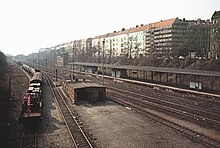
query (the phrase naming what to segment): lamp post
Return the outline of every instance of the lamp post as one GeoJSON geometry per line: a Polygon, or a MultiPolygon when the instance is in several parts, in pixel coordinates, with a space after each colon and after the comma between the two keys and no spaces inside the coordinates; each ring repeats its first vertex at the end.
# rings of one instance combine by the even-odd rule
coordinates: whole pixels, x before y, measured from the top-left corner
{"type": "Polygon", "coordinates": [[[47,71],[47,57],[46,59],[46,73],[47,71]]]}
{"type": "Polygon", "coordinates": [[[47,73],[47,53],[46,56],[44,60],[45,60],[46,70],[47,73]]]}
{"type": "Polygon", "coordinates": [[[39,54],[39,50],[38,52],[38,68],[40,71],[40,63],[39,54]]]}
{"type": "Polygon", "coordinates": [[[103,46],[102,59],[102,79],[103,77],[102,83],[104,87],[104,58],[105,44],[105,39],[109,34],[110,33],[106,34],[104,38],[103,39],[103,46]]]}
{"type": "Polygon", "coordinates": [[[56,47],[55,45],[54,54],[54,79],[56,76],[56,60],[55,56],[56,52],[56,47]]]}
{"type": "Polygon", "coordinates": [[[73,77],[72,75],[73,79],[75,77],[74,74],[74,41],[73,44],[73,48],[72,46],[73,52],[72,57],[72,61],[73,67],[72,65],[73,71],[73,77]]]}
{"type": "Polygon", "coordinates": [[[33,69],[34,67],[34,52],[33,54],[33,69]]]}
{"type": "Polygon", "coordinates": [[[102,84],[104,87],[104,55],[105,41],[105,37],[103,40],[103,47],[102,60],[102,84]]]}

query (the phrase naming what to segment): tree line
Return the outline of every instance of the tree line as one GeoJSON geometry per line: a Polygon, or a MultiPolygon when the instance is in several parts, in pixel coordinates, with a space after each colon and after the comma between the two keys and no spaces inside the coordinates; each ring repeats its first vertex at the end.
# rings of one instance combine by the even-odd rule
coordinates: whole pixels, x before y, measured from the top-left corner
{"type": "Polygon", "coordinates": [[[7,59],[6,55],[2,52],[0,50],[0,77],[2,77],[5,73],[7,69],[7,59]]]}

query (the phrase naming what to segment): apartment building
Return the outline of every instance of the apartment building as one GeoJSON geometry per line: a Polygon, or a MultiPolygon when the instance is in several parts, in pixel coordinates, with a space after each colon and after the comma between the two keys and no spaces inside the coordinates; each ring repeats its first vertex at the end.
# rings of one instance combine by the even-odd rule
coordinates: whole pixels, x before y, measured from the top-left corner
{"type": "Polygon", "coordinates": [[[129,30],[127,29],[126,31],[123,27],[121,31],[115,31],[112,33],[110,33],[106,36],[105,41],[105,54],[108,55],[106,56],[111,58],[113,57],[117,57],[122,56],[126,53],[126,49],[127,37],[128,39],[127,34],[129,30]]]}
{"type": "Polygon", "coordinates": [[[91,56],[92,56],[93,51],[92,50],[92,39],[94,38],[87,38],[86,41],[86,55],[91,56]]]}
{"type": "Polygon", "coordinates": [[[144,54],[144,34],[145,26],[143,25],[139,26],[137,25],[136,27],[128,29],[122,28],[122,30],[120,31],[114,31],[113,33],[109,33],[107,37],[105,39],[105,54],[109,56],[110,57],[126,56],[134,58],[137,57],[139,57],[144,54]]]}
{"type": "Polygon", "coordinates": [[[81,44],[79,48],[80,48],[79,51],[80,49],[82,53],[82,51],[87,54],[89,52],[88,49],[90,49],[92,46],[92,38],[85,38],[80,40],[80,44],[81,44]]]}
{"type": "Polygon", "coordinates": [[[211,58],[216,59],[220,58],[220,11],[215,11],[211,18],[211,28],[210,32],[211,30],[210,40],[210,44],[211,58]]]}
{"type": "Polygon", "coordinates": [[[177,20],[177,18],[173,18],[173,19],[166,20],[164,21],[162,20],[158,22],[152,23],[146,26],[145,37],[145,56],[147,57],[151,56],[149,57],[157,56],[155,57],[162,56],[168,54],[171,50],[177,46],[179,45],[175,44],[179,41],[173,38],[178,35],[179,37],[179,33],[176,30],[177,27],[173,27],[174,22],[178,21],[177,20]]]}
{"type": "MultiPolygon", "coordinates": [[[[117,55],[120,56],[127,56],[128,50],[127,52],[128,47],[128,43],[129,33],[130,29],[121,28],[123,29],[117,33],[117,36],[116,41],[118,41],[118,50],[117,55]]],[[[117,49],[116,50],[117,52],[117,49]]]]}
{"type": "Polygon", "coordinates": [[[129,29],[128,33],[127,44],[127,51],[128,57],[137,58],[143,57],[143,56],[145,53],[145,35],[146,25],[141,24],[140,26],[136,25],[136,27],[129,29]]]}
{"type": "Polygon", "coordinates": [[[94,36],[96,37],[92,38],[92,47],[93,53],[95,56],[99,56],[102,55],[103,43],[104,38],[109,34],[103,34],[105,35],[94,36]]]}
{"type": "MultiPolygon", "coordinates": [[[[116,57],[124,55],[125,56],[135,58],[139,58],[143,57],[147,58],[152,57],[171,58],[180,56],[186,56],[190,52],[196,52],[199,56],[204,56],[209,48],[209,39],[208,35],[209,25],[209,21],[199,19],[195,20],[188,20],[176,18],[166,20],[162,20],[158,22],[150,23],[151,24],[137,26],[129,29],[124,29],[124,28],[120,31],[115,31],[104,36],[105,40],[105,55],[108,57],[116,57]]],[[[102,41],[99,36],[98,42],[102,41]]]]}
{"type": "Polygon", "coordinates": [[[146,28],[147,28],[145,32],[145,42],[146,46],[145,50],[145,56],[148,57],[165,57],[163,58],[172,57],[176,57],[181,55],[184,56],[188,55],[188,52],[197,52],[197,54],[202,55],[204,56],[204,52],[208,50],[209,46],[209,21],[207,21],[199,19],[195,20],[188,20],[176,18],[171,18],[173,19],[170,19],[149,24],[146,28]]]}
{"type": "Polygon", "coordinates": [[[86,46],[87,44],[86,43],[87,39],[85,38],[83,39],[81,39],[81,43],[80,50],[86,52],[86,46]]]}
{"type": "Polygon", "coordinates": [[[210,20],[205,20],[198,19],[194,20],[183,20],[183,24],[184,22],[186,24],[186,28],[183,28],[186,30],[184,36],[185,39],[183,41],[182,48],[178,50],[183,51],[185,50],[189,52],[195,52],[197,57],[206,58],[208,57],[208,53],[210,48],[210,20]]]}
{"type": "Polygon", "coordinates": [[[105,38],[105,49],[104,51],[105,57],[111,58],[117,55],[117,54],[116,47],[118,51],[118,44],[117,46],[118,42],[116,45],[116,38],[115,38],[118,32],[114,31],[113,33],[108,33],[105,38]]]}
{"type": "MultiPolygon", "coordinates": [[[[210,34],[210,21],[198,19],[194,20],[190,20],[175,18],[164,20],[144,25],[145,24],[137,25],[132,28],[127,29],[123,28],[121,30],[96,36],[93,38],[89,38],[77,40],[71,42],[66,44],[65,46],[73,46],[74,50],[78,55],[83,54],[89,56],[95,57],[99,57],[103,55],[103,44],[104,42],[104,53],[105,57],[114,58],[114,57],[125,56],[131,58],[147,58],[151,57],[162,58],[172,58],[182,56],[187,56],[190,51],[197,54],[196,56],[206,57],[209,50],[211,50],[213,55],[219,55],[220,37],[219,33],[220,19],[220,11],[216,11],[212,17],[211,40],[209,36],[210,34]],[[210,39],[211,41],[211,48],[210,45],[210,39]]],[[[85,58],[81,55],[81,59],[85,58]]]]}

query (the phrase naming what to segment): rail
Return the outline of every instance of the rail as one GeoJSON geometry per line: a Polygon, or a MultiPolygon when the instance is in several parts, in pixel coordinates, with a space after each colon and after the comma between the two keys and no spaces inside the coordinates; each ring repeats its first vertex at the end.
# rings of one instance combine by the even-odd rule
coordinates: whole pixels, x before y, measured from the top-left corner
{"type": "MultiPolygon", "coordinates": [[[[107,93],[109,98],[110,98],[114,101],[125,106],[127,106],[134,109],[138,112],[145,116],[170,127],[187,135],[192,139],[196,140],[201,141],[207,145],[208,146],[215,147],[219,147],[220,145],[220,141],[217,140],[207,136],[203,134],[186,127],[179,124],[171,121],[151,111],[149,111],[149,103],[147,107],[147,105],[140,101],[137,101],[138,97],[135,99],[131,97],[127,97],[129,96],[128,94],[126,98],[124,92],[121,92],[121,96],[119,93],[115,93],[112,91],[107,93]]],[[[176,114],[180,114],[180,112],[176,112],[176,110],[172,110],[170,109],[169,111],[174,113],[176,114]]],[[[167,108],[160,108],[161,109],[167,111],[167,108]]],[[[158,109],[159,109],[158,107],[162,107],[163,106],[159,106],[155,105],[154,103],[155,107],[157,106],[157,108],[158,109]]],[[[150,105],[152,105],[151,103],[150,105]]]]}
{"type": "Polygon", "coordinates": [[[72,113],[65,101],[60,93],[57,89],[52,80],[48,74],[44,73],[44,75],[48,83],[57,103],[62,116],[71,137],[75,146],[75,147],[79,148],[83,147],[84,148],[93,148],[93,147],[86,135],[81,128],[77,121],[75,116],[72,113]]]}

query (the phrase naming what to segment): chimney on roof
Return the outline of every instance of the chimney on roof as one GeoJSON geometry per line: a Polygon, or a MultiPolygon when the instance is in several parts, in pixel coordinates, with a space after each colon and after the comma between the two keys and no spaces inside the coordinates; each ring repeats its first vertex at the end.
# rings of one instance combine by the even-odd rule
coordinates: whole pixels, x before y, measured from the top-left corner
{"type": "Polygon", "coordinates": [[[139,27],[137,24],[136,27],[139,27]]]}
{"type": "Polygon", "coordinates": [[[185,18],[183,18],[183,21],[185,21],[185,18]]]}
{"type": "Polygon", "coordinates": [[[206,22],[210,22],[210,19],[206,19],[206,22]]]}
{"type": "Polygon", "coordinates": [[[126,28],[122,28],[122,31],[126,30],[124,29],[126,28]]]}
{"type": "Polygon", "coordinates": [[[113,32],[116,33],[116,31],[113,32]]]}
{"type": "Polygon", "coordinates": [[[140,25],[143,26],[143,24],[140,25]]]}
{"type": "Polygon", "coordinates": [[[163,20],[159,21],[162,22],[163,22],[163,20]]]}

